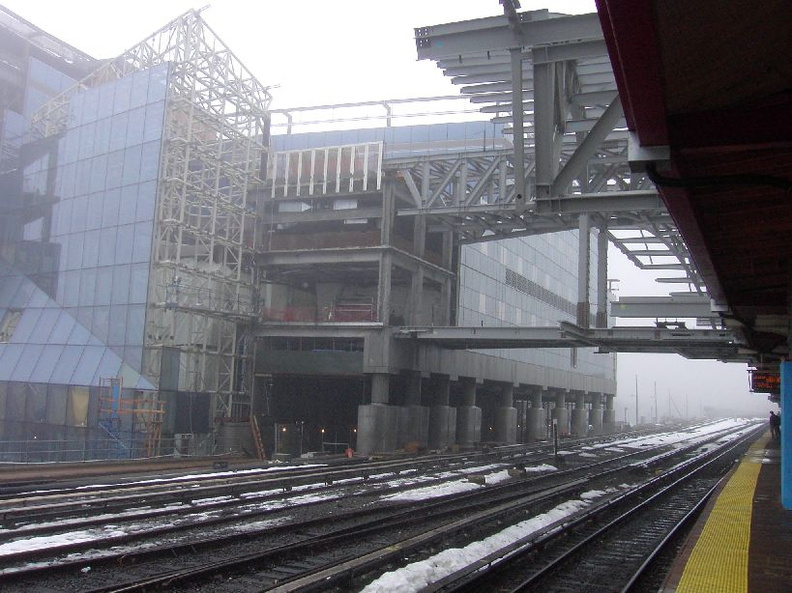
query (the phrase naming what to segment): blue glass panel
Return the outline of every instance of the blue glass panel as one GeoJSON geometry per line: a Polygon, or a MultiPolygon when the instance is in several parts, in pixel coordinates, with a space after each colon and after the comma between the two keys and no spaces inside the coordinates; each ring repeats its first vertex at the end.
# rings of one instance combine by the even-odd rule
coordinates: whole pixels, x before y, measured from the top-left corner
{"type": "Polygon", "coordinates": [[[109,327],[107,343],[112,346],[123,346],[125,342],[125,338],[127,323],[127,307],[122,305],[111,306],[109,316],[109,327]]]}
{"type": "Polygon", "coordinates": [[[104,191],[104,196],[102,202],[102,227],[108,227],[118,225],[118,218],[120,199],[120,189],[115,188],[104,191]]]}
{"type": "Polygon", "coordinates": [[[94,141],[94,154],[98,155],[109,152],[111,128],[111,118],[105,117],[96,122],[95,136],[94,141]]]}
{"type": "Polygon", "coordinates": [[[95,302],[96,286],[97,270],[94,268],[84,268],[81,272],[81,276],[79,298],[78,300],[79,306],[93,306],[95,302]]]}
{"type": "Polygon", "coordinates": [[[8,380],[13,381],[25,382],[29,381],[31,373],[42,352],[44,346],[40,344],[27,344],[24,348],[23,352],[12,371],[8,380]]]}
{"type": "Polygon", "coordinates": [[[32,308],[34,307],[43,308],[57,307],[56,303],[50,299],[46,293],[39,289],[33,291],[28,301],[27,307],[32,308]]]}
{"type": "Polygon", "coordinates": [[[132,77],[132,86],[131,93],[130,108],[134,109],[143,105],[147,102],[148,88],[150,81],[150,70],[143,70],[134,73],[132,77]]]}
{"type": "Polygon", "coordinates": [[[95,303],[98,305],[109,305],[112,291],[113,268],[109,266],[97,268],[97,280],[95,298],[95,303]]]}
{"type": "MultiPolygon", "coordinates": [[[[133,236],[134,224],[117,227],[115,259],[117,264],[127,264],[131,263],[132,259],[134,243],[134,234],[133,236]]],[[[128,269],[126,273],[128,276],[128,269]]]]}
{"type": "Polygon", "coordinates": [[[85,102],[85,93],[80,92],[75,94],[70,98],[69,105],[70,121],[75,122],[83,122],[83,117],[82,113],[85,102]]]}
{"type": "Polygon", "coordinates": [[[164,119],[165,107],[164,101],[153,103],[147,105],[143,138],[143,142],[155,141],[160,141],[162,136],[162,131],[164,119]]]}
{"type": "MultiPolygon", "coordinates": [[[[132,347],[128,346],[124,348],[124,361],[136,371],[141,373],[142,365],[143,347],[132,347]]],[[[135,386],[139,388],[148,388],[146,387],[135,386]]]]}
{"type": "Polygon", "coordinates": [[[138,189],[136,221],[152,221],[154,217],[156,197],[156,190],[157,186],[155,181],[149,181],[139,185],[138,189]]]}
{"type": "Polygon", "coordinates": [[[120,201],[120,206],[118,224],[123,225],[129,224],[135,222],[135,217],[138,187],[135,183],[134,185],[127,185],[121,188],[120,201]]]}
{"type": "Polygon", "coordinates": [[[102,307],[93,307],[93,317],[91,330],[93,335],[106,344],[109,328],[109,318],[110,306],[104,306],[102,307]]]}
{"type": "Polygon", "coordinates": [[[108,154],[106,181],[106,188],[114,188],[120,186],[122,183],[124,156],[124,150],[119,150],[108,154]]]}
{"type": "Polygon", "coordinates": [[[100,232],[100,239],[99,266],[105,266],[112,265],[115,260],[115,228],[103,228],[100,232]]]}
{"type": "Polygon", "coordinates": [[[11,340],[14,343],[27,343],[31,338],[35,327],[42,312],[42,309],[26,309],[23,312],[18,322],[11,340]]]}
{"type": "Polygon", "coordinates": [[[63,346],[61,355],[56,364],[50,377],[50,382],[56,384],[66,384],[70,383],[84,350],[84,346],[63,346]]]}
{"type": "MultiPolygon", "coordinates": [[[[3,282],[0,282],[0,305],[7,307],[11,307],[13,298],[23,281],[23,277],[20,275],[8,275],[3,277],[3,282]]],[[[5,273],[6,269],[5,266],[0,267],[0,272],[5,273]]],[[[2,260],[0,260],[0,264],[2,264],[2,260]]]]}
{"type": "Polygon", "coordinates": [[[18,344],[0,344],[0,381],[8,381],[13,371],[22,355],[24,349],[24,345],[18,344]]]}
{"type": "Polygon", "coordinates": [[[49,94],[44,93],[32,88],[28,87],[26,93],[23,109],[23,115],[28,118],[32,116],[34,112],[47,103],[51,97],[49,94]]]}
{"type": "Polygon", "coordinates": [[[119,265],[114,267],[113,272],[113,279],[111,303],[116,304],[127,303],[128,301],[130,282],[130,278],[131,270],[129,265],[119,265]]]}
{"type": "Polygon", "coordinates": [[[92,89],[83,92],[83,104],[81,116],[77,120],[78,124],[80,124],[94,121],[97,119],[99,102],[99,89],[92,89]]]}
{"type": "Polygon", "coordinates": [[[17,288],[8,302],[9,308],[24,308],[28,306],[32,297],[38,290],[33,283],[23,279],[17,286],[17,288]]]}
{"type": "Polygon", "coordinates": [[[115,89],[114,104],[114,113],[117,114],[128,111],[130,108],[130,97],[132,85],[132,76],[127,76],[120,79],[114,84],[115,89]]]}
{"type": "Polygon", "coordinates": [[[139,107],[129,112],[128,128],[127,133],[127,146],[143,143],[143,138],[146,110],[145,112],[145,107],[139,107]]]}
{"type": "Polygon", "coordinates": [[[71,209],[72,207],[71,200],[62,200],[53,206],[52,211],[52,223],[51,232],[53,239],[67,234],[69,232],[71,224],[71,209]]]}
{"type": "Polygon", "coordinates": [[[90,160],[81,160],[76,162],[75,185],[74,192],[75,196],[83,195],[89,192],[91,177],[91,164],[90,160]]]}
{"type": "Polygon", "coordinates": [[[148,275],[149,268],[148,264],[132,264],[132,269],[129,296],[129,303],[147,303],[148,275]]]}
{"type": "Polygon", "coordinates": [[[120,357],[110,349],[105,349],[103,355],[96,368],[96,370],[92,384],[98,384],[102,378],[113,377],[117,377],[121,369],[121,361],[120,357]]]}
{"type": "Polygon", "coordinates": [[[112,117],[110,143],[110,150],[113,151],[123,149],[126,145],[126,139],[128,119],[128,112],[125,112],[117,114],[112,117]]]}
{"type": "Polygon", "coordinates": [[[61,190],[60,199],[68,199],[73,197],[75,193],[76,166],[73,162],[59,168],[59,173],[61,190]]]}
{"type": "Polygon", "coordinates": [[[99,346],[87,346],[84,349],[70,381],[71,384],[86,385],[94,385],[94,378],[98,366],[106,348],[99,346]]]}
{"type": "Polygon", "coordinates": [[[160,159],[160,141],[155,141],[143,144],[142,149],[139,180],[142,181],[156,180],[158,178],[160,159]]]}
{"type": "Polygon", "coordinates": [[[80,160],[91,158],[94,153],[94,140],[96,133],[96,122],[89,122],[79,128],[79,135],[78,158],[80,160]]]}
{"type": "Polygon", "coordinates": [[[68,344],[75,346],[81,346],[87,344],[91,336],[89,331],[84,325],[77,323],[74,327],[68,339],[68,344]]]}
{"type": "Polygon", "coordinates": [[[105,182],[106,178],[108,157],[106,154],[102,154],[93,158],[91,164],[91,178],[89,186],[89,192],[94,193],[102,191],[105,187],[105,182]]]}
{"type": "Polygon", "coordinates": [[[71,233],[81,233],[85,231],[85,227],[88,223],[88,196],[84,194],[75,197],[72,206],[72,214],[71,233]]]}
{"type": "Polygon", "coordinates": [[[168,64],[164,63],[155,67],[150,70],[151,76],[148,91],[148,102],[152,103],[156,101],[165,100],[167,94],[168,64]]]}
{"type": "Polygon", "coordinates": [[[125,152],[123,176],[122,181],[124,185],[130,184],[138,182],[140,177],[141,157],[142,146],[138,145],[128,147],[125,152]]]}
{"type": "Polygon", "coordinates": [[[68,237],[68,258],[63,269],[71,270],[78,269],[82,267],[83,244],[84,236],[83,234],[73,234],[68,237]]]}
{"type": "Polygon", "coordinates": [[[47,344],[51,342],[50,336],[61,312],[59,309],[44,309],[41,313],[34,329],[30,337],[27,341],[31,343],[47,344]]]}
{"type": "Polygon", "coordinates": [[[76,321],[70,314],[62,310],[57,310],[57,319],[54,324],[48,340],[50,344],[67,344],[70,335],[74,329],[76,321]]]}
{"type": "Polygon", "coordinates": [[[62,354],[65,347],[61,345],[45,345],[41,352],[38,360],[30,375],[29,381],[39,383],[49,383],[54,370],[62,354]]]}
{"type": "Polygon", "coordinates": [[[80,270],[69,270],[60,275],[64,287],[63,298],[61,302],[64,307],[75,307],[79,305],[80,283],[80,270]]]}
{"type": "Polygon", "coordinates": [[[132,257],[132,262],[135,263],[147,262],[150,257],[152,233],[153,229],[151,223],[139,223],[134,226],[134,245],[132,257]]]}
{"type": "Polygon", "coordinates": [[[102,202],[103,198],[103,193],[99,192],[95,192],[86,196],[87,202],[87,213],[85,226],[87,232],[94,232],[102,226],[102,216],[103,206],[102,202]]]}
{"type": "Polygon", "coordinates": [[[133,305],[128,307],[127,317],[126,338],[126,344],[131,345],[137,345],[142,346],[144,342],[145,318],[146,307],[143,305],[133,305]]]}
{"type": "MultiPolygon", "coordinates": [[[[83,266],[86,268],[91,268],[96,267],[98,263],[100,240],[100,230],[92,230],[94,231],[89,231],[84,234],[83,261],[83,266]]],[[[98,206],[93,209],[102,212],[98,206]]]]}
{"type": "Polygon", "coordinates": [[[114,83],[108,83],[99,87],[99,107],[97,115],[97,118],[101,119],[110,117],[113,113],[113,107],[115,91],[115,87],[114,83]]]}

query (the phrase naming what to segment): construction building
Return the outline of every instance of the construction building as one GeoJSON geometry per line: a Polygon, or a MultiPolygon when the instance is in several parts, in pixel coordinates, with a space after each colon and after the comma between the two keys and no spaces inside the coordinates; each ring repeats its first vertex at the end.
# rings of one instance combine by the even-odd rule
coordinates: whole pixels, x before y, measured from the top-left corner
{"type": "MultiPolygon", "coordinates": [[[[530,441],[558,435],[615,430],[616,344],[608,333],[607,245],[614,242],[638,265],[680,270],[695,299],[708,300],[663,204],[645,174],[630,172],[619,100],[597,16],[565,17],[538,11],[531,19],[548,27],[521,53],[499,50],[454,60],[464,77],[491,67],[525,75],[527,115],[513,108],[511,83],[472,90],[488,120],[358,129],[317,133],[273,127],[274,118],[292,120],[298,110],[270,110],[270,92],[242,65],[195,10],[185,13],[115,60],[96,61],[6,10],[0,10],[3,75],[0,201],[0,441],[57,443],[58,458],[240,452],[269,456],[354,450],[369,453],[530,441]]],[[[431,52],[433,35],[456,35],[455,25],[415,32],[419,51],[431,52]]],[[[509,25],[505,16],[481,20],[501,34],[509,25]]],[[[725,338],[709,336],[698,348],[717,348],[725,338]]],[[[678,349],[698,344],[685,336],[678,349]]]]}

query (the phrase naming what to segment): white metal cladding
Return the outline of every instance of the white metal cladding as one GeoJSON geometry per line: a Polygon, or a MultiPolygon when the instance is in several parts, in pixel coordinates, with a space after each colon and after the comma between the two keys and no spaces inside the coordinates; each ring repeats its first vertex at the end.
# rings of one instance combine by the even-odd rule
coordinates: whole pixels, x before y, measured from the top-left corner
{"type": "Polygon", "coordinates": [[[275,198],[286,198],[357,192],[380,191],[382,182],[383,142],[369,142],[356,144],[280,152],[272,154],[268,166],[268,180],[271,185],[270,197],[275,198]]]}

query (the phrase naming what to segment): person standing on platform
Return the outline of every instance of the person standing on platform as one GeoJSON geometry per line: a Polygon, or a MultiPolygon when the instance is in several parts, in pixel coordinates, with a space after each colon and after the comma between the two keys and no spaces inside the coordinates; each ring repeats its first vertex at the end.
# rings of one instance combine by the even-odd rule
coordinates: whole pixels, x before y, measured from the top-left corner
{"type": "Polygon", "coordinates": [[[771,433],[771,437],[774,439],[780,439],[780,421],[781,423],[780,415],[776,415],[772,410],[770,413],[769,421],[771,433]]]}

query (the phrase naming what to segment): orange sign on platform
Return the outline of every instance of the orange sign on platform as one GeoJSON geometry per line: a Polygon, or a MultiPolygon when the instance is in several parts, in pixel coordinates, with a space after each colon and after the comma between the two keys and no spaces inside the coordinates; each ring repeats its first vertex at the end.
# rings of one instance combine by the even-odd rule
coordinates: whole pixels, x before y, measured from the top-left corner
{"type": "Polygon", "coordinates": [[[780,377],[780,373],[775,372],[753,371],[751,374],[751,391],[756,392],[780,394],[781,384],[780,377]]]}

